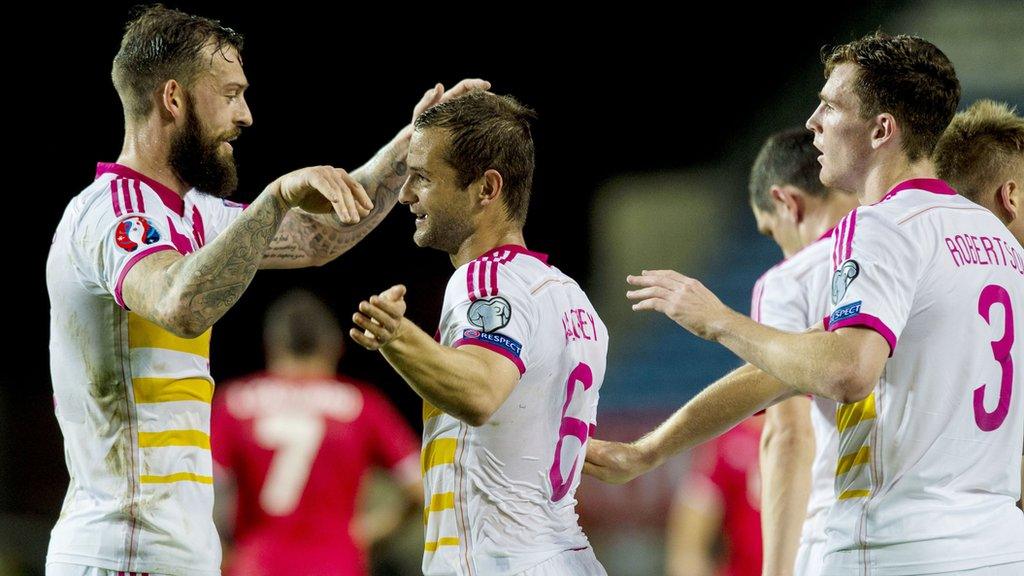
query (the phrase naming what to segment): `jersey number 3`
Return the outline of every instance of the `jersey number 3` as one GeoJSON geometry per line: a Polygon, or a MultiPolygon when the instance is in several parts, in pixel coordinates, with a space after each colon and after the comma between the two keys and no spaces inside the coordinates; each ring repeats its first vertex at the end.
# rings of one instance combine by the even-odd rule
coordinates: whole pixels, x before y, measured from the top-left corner
{"type": "Polygon", "coordinates": [[[978,313],[990,324],[990,312],[993,305],[998,303],[1002,306],[1004,314],[1004,330],[1001,340],[990,342],[994,358],[1001,368],[1000,394],[997,406],[990,412],[984,407],[985,383],[973,390],[973,401],[975,421],[980,429],[987,432],[995,430],[1000,427],[1005,420],[1009,411],[1013,387],[1013,360],[1010,353],[1014,343],[1014,316],[1008,292],[1000,285],[988,285],[982,290],[978,304],[978,313]]]}

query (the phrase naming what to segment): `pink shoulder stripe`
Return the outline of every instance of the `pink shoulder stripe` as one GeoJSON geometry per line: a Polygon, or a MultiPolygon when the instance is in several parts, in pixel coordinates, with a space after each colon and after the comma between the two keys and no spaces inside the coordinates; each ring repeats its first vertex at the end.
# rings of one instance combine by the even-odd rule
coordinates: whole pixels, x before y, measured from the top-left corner
{"type": "Polygon", "coordinates": [[[124,201],[124,206],[126,213],[136,212],[130,196],[130,189],[131,185],[129,179],[119,178],[118,180],[120,184],[122,196],[124,201]]]}
{"type": "Polygon", "coordinates": [[[467,271],[467,293],[470,301],[474,301],[477,299],[476,295],[474,279],[475,275],[475,269],[478,263],[475,259],[474,261],[470,262],[467,271]]]}
{"type": "Polygon", "coordinates": [[[854,209],[848,216],[850,220],[848,228],[845,250],[845,254],[842,260],[844,261],[852,257],[852,246],[856,227],[857,215],[857,209],[854,209]]]}
{"type": "Polygon", "coordinates": [[[134,189],[137,208],[139,212],[145,213],[145,209],[144,196],[141,187],[141,183],[137,180],[133,180],[134,189]]]}
{"type": "Polygon", "coordinates": [[[113,179],[110,183],[111,196],[114,213],[117,218],[123,215],[120,203],[118,189],[118,179],[113,179]]]}
{"type": "Polygon", "coordinates": [[[761,323],[761,305],[763,297],[764,283],[767,272],[756,281],[752,292],[751,309],[751,318],[756,322],[761,323]]]}

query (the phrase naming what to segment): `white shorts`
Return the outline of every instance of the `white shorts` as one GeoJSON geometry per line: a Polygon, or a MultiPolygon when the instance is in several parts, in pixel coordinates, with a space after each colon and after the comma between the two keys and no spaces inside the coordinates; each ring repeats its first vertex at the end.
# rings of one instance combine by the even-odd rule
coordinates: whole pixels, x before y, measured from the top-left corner
{"type": "Polygon", "coordinates": [[[588,547],[582,550],[565,551],[533,567],[518,574],[517,576],[607,576],[606,572],[595,556],[592,548],[588,547]]]}
{"type": "Polygon", "coordinates": [[[824,567],[824,558],[826,550],[826,541],[822,540],[810,541],[812,542],[801,541],[798,551],[794,567],[794,575],[799,576],[820,576],[824,567]]]}
{"type": "Polygon", "coordinates": [[[118,571],[101,568],[57,562],[51,562],[46,564],[45,576],[161,576],[151,573],[118,571]]]}

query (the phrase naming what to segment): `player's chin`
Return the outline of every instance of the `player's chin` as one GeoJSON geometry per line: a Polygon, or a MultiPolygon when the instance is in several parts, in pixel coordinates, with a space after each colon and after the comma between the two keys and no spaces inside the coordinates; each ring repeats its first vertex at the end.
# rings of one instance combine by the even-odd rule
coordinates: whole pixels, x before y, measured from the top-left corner
{"type": "Polygon", "coordinates": [[[821,164],[821,168],[819,174],[819,179],[824,186],[829,187],[834,187],[834,176],[831,169],[829,168],[827,163],[822,159],[818,159],[821,164]]]}
{"type": "Polygon", "coordinates": [[[413,235],[413,240],[415,244],[419,247],[429,247],[429,238],[428,231],[424,229],[417,229],[413,235]]]}

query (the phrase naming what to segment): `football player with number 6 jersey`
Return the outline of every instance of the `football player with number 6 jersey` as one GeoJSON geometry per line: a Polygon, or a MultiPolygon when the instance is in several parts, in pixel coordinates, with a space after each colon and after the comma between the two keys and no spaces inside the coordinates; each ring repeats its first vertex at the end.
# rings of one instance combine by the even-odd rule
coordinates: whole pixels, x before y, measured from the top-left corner
{"type": "Polygon", "coordinates": [[[417,119],[408,160],[409,177],[399,198],[416,216],[415,243],[448,252],[456,269],[446,290],[437,341],[405,319],[404,286],[394,287],[361,303],[350,336],[368,349],[378,349],[424,400],[424,446],[421,460],[426,503],[423,572],[428,575],[605,575],[577,522],[574,495],[583,465],[587,440],[594,427],[599,390],[604,376],[609,334],[580,285],[547,262],[547,256],[526,249],[522,232],[532,180],[533,146],[529,122],[534,113],[509,97],[478,91],[430,109],[417,119]]]}

